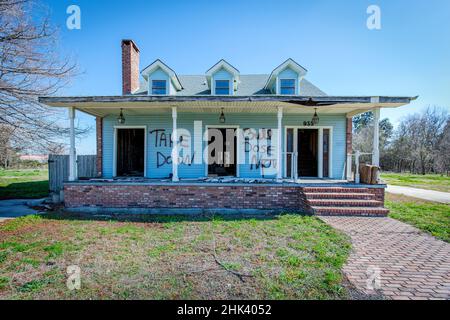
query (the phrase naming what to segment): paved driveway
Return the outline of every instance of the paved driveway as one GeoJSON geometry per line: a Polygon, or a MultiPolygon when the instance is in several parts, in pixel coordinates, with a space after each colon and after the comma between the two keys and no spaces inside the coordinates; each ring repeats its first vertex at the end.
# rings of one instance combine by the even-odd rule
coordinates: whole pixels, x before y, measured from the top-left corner
{"type": "Polygon", "coordinates": [[[400,194],[421,199],[431,201],[443,203],[450,203],[450,193],[437,191],[433,190],[428,190],[408,187],[388,185],[386,189],[387,192],[396,194],[400,194]]]}
{"type": "Polygon", "coordinates": [[[353,250],[345,267],[344,272],[349,280],[357,289],[366,294],[382,294],[385,298],[392,299],[450,299],[450,244],[435,238],[409,225],[390,218],[346,217],[321,217],[321,219],[333,227],[344,232],[350,236],[353,246],[353,250]]]}
{"type": "Polygon", "coordinates": [[[30,205],[35,206],[41,204],[44,199],[34,199],[32,200],[21,199],[17,200],[0,200],[0,222],[5,220],[14,218],[22,216],[35,214],[39,211],[33,209],[28,206],[30,205]]]}

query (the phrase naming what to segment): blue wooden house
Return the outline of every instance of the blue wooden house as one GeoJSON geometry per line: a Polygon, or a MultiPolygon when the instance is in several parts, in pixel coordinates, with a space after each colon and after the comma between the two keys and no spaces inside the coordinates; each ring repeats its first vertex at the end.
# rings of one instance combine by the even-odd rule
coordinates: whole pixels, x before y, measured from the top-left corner
{"type": "MultiPolygon", "coordinates": [[[[70,175],[64,190],[65,205],[69,208],[97,211],[104,210],[124,210],[140,212],[193,212],[209,210],[230,211],[280,211],[287,210],[320,214],[347,214],[384,215],[388,212],[383,207],[385,185],[379,184],[364,185],[353,182],[352,165],[354,158],[352,147],[352,116],[373,110],[376,122],[381,108],[395,108],[407,104],[414,98],[378,96],[329,96],[307,80],[307,70],[291,58],[264,74],[241,74],[237,67],[222,59],[200,75],[181,75],[159,59],[142,69],[139,64],[139,49],[132,40],[122,40],[123,96],[59,97],[43,97],[39,100],[48,106],[68,108],[71,122],[70,175]],[[76,171],[76,150],[74,134],[74,121],[76,110],[96,117],[98,179],[79,180],[76,171]]],[[[379,166],[378,129],[375,125],[372,158],[372,164],[379,166]]]]}

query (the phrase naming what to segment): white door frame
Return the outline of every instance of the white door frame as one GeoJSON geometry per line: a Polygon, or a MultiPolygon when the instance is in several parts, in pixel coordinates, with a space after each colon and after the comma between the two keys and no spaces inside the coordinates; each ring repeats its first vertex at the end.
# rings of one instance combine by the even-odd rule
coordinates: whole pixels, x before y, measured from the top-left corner
{"type": "MultiPolygon", "coordinates": [[[[298,136],[298,129],[317,129],[319,134],[318,135],[318,178],[329,178],[333,176],[332,158],[333,148],[333,126],[285,126],[284,131],[284,146],[285,154],[286,156],[287,144],[287,129],[294,129],[293,153],[298,155],[298,142],[297,144],[298,136]],[[329,148],[328,170],[329,176],[327,177],[323,177],[323,129],[330,129],[329,148]]],[[[287,158],[285,155],[284,160],[284,177],[287,177],[287,158]]],[[[298,168],[293,172],[298,173],[298,168]]],[[[297,162],[293,165],[297,168],[297,162]]],[[[298,179],[298,176],[293,177],[298,179]]]]}
{"type": "MultiPolygon", "coordinates": [[[[220,129],[221,128],[228,129],[226,128],[232,129],[236,129],[236,135],[237,133],[236,142],[236,149],[238,150],[235,150],[236,154],[236,178],[240,178],[240,171],[239,167],[240,161],[240,145],[241,141],[239,131],[240,126],[238,125],[206,125],[205,127],[207,138],[206,143],[206,147],[207,149],[208,147],[208,139],[209,141],[208,129],[212,129],[216,128],[220,129]]],[[[205,177],[209,176],[208,175],[208,164],[206,161],[205,166],[205,177]]],[[[208,149],[207,150],[209,153],[208,149]]],[[[204,161],[204,156],[203,159],[204,161]]]]}
{"type": "Polygon", "coordinates": [[[119,129],[144,129],[144,178],[147,177],[147,125],[133,126],[129,125],[131,126],[114,126],[114,132],[113,153],[113,177],[117,176],[117,135],[119,129]]]}

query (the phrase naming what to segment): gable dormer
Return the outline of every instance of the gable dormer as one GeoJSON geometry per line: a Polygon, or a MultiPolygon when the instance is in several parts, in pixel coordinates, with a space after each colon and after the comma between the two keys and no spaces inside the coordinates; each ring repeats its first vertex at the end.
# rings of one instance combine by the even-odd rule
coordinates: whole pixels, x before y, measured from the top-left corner
{"type": "Polygon", "coordinates": [[[160,60],[158,59],[144,69],[141,73],[144,79],[146,80],[148,89],[148,95],[169,95],[174,94],[178,91],[182,90],[183,88],[180,82],[176,73],[169,67],[160,60]]]}
{"type": "Polygon", "coordinates": [[[206,73],[207,84],[211,91],[211,95],[233,95],[237,89],[239,84],[239,77],[240,73],[239,70],[234,67],[222,58],[221,60],[208,70],[206,73]]]}
{"type": "Polygon", "coordinates": [[[302,78],[306,75],[307,71],[306,69],[292,59],[290,58],[273,70],[268,79],[264,88],[277,95],[301,95],[301,90],[300,85],[302,78]]]}

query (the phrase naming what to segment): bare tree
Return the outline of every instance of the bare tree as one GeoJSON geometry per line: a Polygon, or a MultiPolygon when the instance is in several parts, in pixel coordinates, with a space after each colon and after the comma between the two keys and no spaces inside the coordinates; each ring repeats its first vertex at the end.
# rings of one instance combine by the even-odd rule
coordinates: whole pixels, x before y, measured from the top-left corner
{"type": "Polygon", "coordinates": [[[387,152],[388,156],[392,161],[388,164],[384,163],[385,169],[398,172],[403,172],[405,169],[411,171],[409,172],[414,173],[416,160],[412,154],[412,149],[413,147],[410,142],[409,129],[404,120],[399,125],[395,132],[393,140],[387,152]]]}
{"type": "Polygon", "coordinates": [[[17,154],[18,150],[12,147],[11,141],[12,131],[13,133],[13,128],[9,126],[0,124],[0,166],[6,169],[11,165],[15,158],[17,158],[17,154]]]}
{"type": "Polygon", "coordinates": [[[67,134],[67,129],[60,125],[61,113],[38,103],[37,97],[51,95],[66,84],[75,71],[75,64],[68,59],[61,59],[56,49],[56,31],[50,24],[46,13],[37,18],[31,14],[37,8],[37,4],[31,0],[0,0],[0,131],[7,127],[10,132],[11,143],[32,151],[37,148],[41,150],[51,146],[63,136],[67,134]]]}
{"type": "Polygon", "coordinates": [[[436,152],[439,147],[444,129],[449,119],[447,112],[443,109],[436,107],[428,107],[422,113],[410,115],[401,122],[398,132],[401,133],[396,137],[397,142],[398,152],[402,151],[400,156],[409,158],[411,162],[412,171],[414,171],[417,165],[421,174],[425,174],[428,172],[436,172],[436,152]]]}
{"type": "MultiPolygon", "coordinates": [[[[425,174],[429,172],[438,173],[444,173],[450,171],[450,121],[446,110],[438,107],[428,107],[423,112],[410,115],[403,119],[395,130],[387,118],[380,122],[380,160],[381,166],[384,170],[401,172],[408,169],[412,173],[418,173],[425,174]]],[[[370,153],[372,149],[373,129],[373,115],[369,112],[361,115],[353,119],[354,127],[354,133],[353,144],[354,150],[370,153]]],[[[370,159],[370,157],[362,157],[362,161],[370,159]]]]}
{"type": "Polygon", "coordinates": [[[448,175],[450,171],[450,118],[447,122],[442,134],[439,139],[439,143],[437,147],[435,152],[436,166],[438,171],[442,173],[446,173],[448,175]]]}
{"type": "Polygon", "coordinates": [[[58,143],[54,142],[56,143],[50,144],[48,145],[47,150],[49,154],[60,155],[66,154],[67,150],[66,151],[66,146],[62,143],[58,143]]]}

